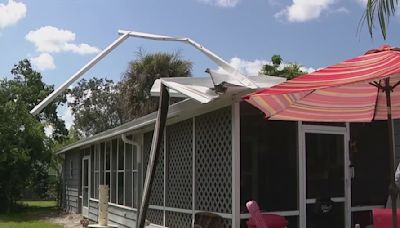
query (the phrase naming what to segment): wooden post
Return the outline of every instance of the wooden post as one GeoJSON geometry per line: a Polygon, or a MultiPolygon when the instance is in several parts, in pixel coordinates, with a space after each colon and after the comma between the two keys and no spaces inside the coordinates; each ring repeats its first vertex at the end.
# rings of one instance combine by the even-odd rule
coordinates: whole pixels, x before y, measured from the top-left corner
{"type": "Polygon", "coordinates": [[[143,193],[141,202],[136,223],[136,227],[140,228],[144,228],[146,215],[149,203],[150,195],[155,173],[156,167],[159,160],[160,150],[161,141],[163,137],[164,130],[166,123],[169,105],[169,93],[167,87],[161,83],[160,94],[160,99],[157,119],[155,125],[155,129],[153,135],[152,143],[151,148],[144,185],[143,189],[143,193]]]}

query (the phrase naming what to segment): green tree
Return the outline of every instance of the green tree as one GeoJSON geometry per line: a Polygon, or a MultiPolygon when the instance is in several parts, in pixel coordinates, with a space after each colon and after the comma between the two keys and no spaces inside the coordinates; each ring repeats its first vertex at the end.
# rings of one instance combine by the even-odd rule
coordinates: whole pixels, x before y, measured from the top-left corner
{"type": "Polygon", "coordinates": [[[273,66],[278,67],[279,67],[283,60],[281,56],[280,55],[276,55],[276,54],[272,56],[271,59],[273,66]]]}
{"type": "Polygon", "coordinates": [[[146,54],[140,51],[137,59],[129,63],[128,67],[122,78],[120,85],[121,102],[123,113],[123,118],[124,122],[128,121],[143,115],[156,111],[158,107],[158,98],[151,97],[150,90],[155,80],[164,77],[186,77],[191,76],[192,63],[182,59],[178,53],[162,53],[146,54]]]}
{"type": "Polygon", "coordinates": [[[72,126],[68,131],[68,134],[63,141],[53,141],[52,147],[52,151],[58,151],[62,149],[64,147],[68,145],[76,142],[80,140],[81,136],[79,135],[78,130],[74,127],[76,126],[72,126]]]}
{"type": "Polygon", "coordinates": [[[0,210],[5,210],[9,212],[13,207],[21,192],[28,184],[33,175],[34,166],[43,163],[48,163],[49,155],[43,142],[44,136],[42,125],[30,115],[26,105],[18,101],[8,100],[7,92],[1,87],[0,102],[1,100],[0,111],[0,143],[1,147],[0,160],[0,201],[2,202],[0,210]]]}
{"type": "Polygon", "coordinates": [[[122,117],[120,99],[119,90],[112,80],[100,79],[95,77],[95,78],[88,80],[82,79],[70,92],[73,101],[67,103],[69,107],[71,107],[75,118],[74,123],[74,128],[81,137],[87,137],[117,126],[122,123],[122,117]]]}
{"type": "MultiPolygon", "coordinates": [[[[64,126],[62,121],[58,120],[57,113],[53,113],[54,109],[55,103],[51,104],[39,117],[33,117],[29,112],[37,103],[52,91],[52,86],[49,86],[42,82],[40,73],[33,70],[28,60],[22,60],[11,70],[12,79],[4,79],[0,80],[0,203],[0,210],[8,211],[12,210],[22,191],[37,180],[44,180],[55,156],[50,151],[51,140],[45,137],[43,123],[59,124],[60,127],[64,126]]],[[[62,139],[61,134],[65,128],[63,129],[58,129],[56,137],[62,139]]],[[[47,187],[42,184],[38,190],[43,191],[47,187]]]]}
{"type": "MultiPolygon", "coordinates": [[[[123,73],[122,80],[117,84],[110,80],[95,78],[88,80],[82,80],[69,92],[73,99],[68,104],[75,116],[74,127],[81,137],[85,137],[93,135],[114,127],[133,119],[147,114],[156,111],[158,107],[158,98],[151,96],[150,91],[155,80],[162,77],[186,77],[191,75],[191,62],[183,60],[178,54],[161,53],[147,54],[139,51],[137,59],[129,63],[127,70],[123,73]]],[[[171,102],[177,101],[177,99],[172,98],[171,102]]]]}
{"type": "Polygon", "coordinates": [[[265,64],[262,68],[259,73],[261,75],[275,76],[284,77],[288,79],[291,79],[298,76],[307,73],[301,70],[301,65],[294,63],[282,64],[283,59],[282,59],[280,55],[273,55],[271,58],[271,63],[265,64]]]}
{"type": "Polygon", "coordinates": [[[375,23],[377,17],[377,19],[381,30],[381,34],[385,40],[387,36],[387,26],[389,22],[390,17],[394,15],[395,15],[396,10],[398,5],[398,0],[368,0],[364,14],[362,18],[363,23],[367,22],[369,32],[372,38],[373,34],[373,30],[375,23]]]}
{"type": "MultiPolygon", "coordinates": [[[[42,100],[54,90],[54,86],[45,84],[42,80],[42,75],[38,72],[33,70],[30,62],[26,58],[14,66],[11,72],[13,79],[7,81],[7,85],[10,92],[9,97],[12,100],[17,100],[23,102],[30,111],[33,108],[42,100]]],[[[66,98],[64,94],[48,105],[44,109],[37,117],[37,119],[46,125],[52,125],[54,130],[53,133],[53,139],[58,141],[63,139],[68,133],[63,120],[59,118],[57,111],[58,105],[66,102],[66,98]]]]}

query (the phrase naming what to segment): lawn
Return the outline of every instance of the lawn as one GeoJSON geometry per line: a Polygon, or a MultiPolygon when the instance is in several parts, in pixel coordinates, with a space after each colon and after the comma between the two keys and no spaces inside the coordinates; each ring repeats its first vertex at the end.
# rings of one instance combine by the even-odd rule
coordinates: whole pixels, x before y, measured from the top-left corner
{"type": "Polygon", "coordinates": [[[62,226],[46,222],[44,219],[46,217],[57,212],[56,202],[52,201],[22,201],[18,204],[20,204],[24,206],[17,212],[12,213],[8,214],[0,214],[0,227],[3,228],[61,228],[62,226]]]}

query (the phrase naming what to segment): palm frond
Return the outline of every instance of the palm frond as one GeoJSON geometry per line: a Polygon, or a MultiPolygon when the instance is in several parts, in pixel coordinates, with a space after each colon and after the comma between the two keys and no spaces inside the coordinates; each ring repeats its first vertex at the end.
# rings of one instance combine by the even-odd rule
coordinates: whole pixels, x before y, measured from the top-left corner
{"type": "Polygon", "coordinates": [[[378,20],[379,25],[381,32],[381,34],[385,40],[387,37],[387,27],[391,16],[395,15],[396,10],[398,5],[398,0],[368,0],[367,3],[366,8],[361,20],[361,24],[367,23],[368,29],[369,32],[371,37],[373,37],[373,32],[375,24],[375,21],[378,20]]]}

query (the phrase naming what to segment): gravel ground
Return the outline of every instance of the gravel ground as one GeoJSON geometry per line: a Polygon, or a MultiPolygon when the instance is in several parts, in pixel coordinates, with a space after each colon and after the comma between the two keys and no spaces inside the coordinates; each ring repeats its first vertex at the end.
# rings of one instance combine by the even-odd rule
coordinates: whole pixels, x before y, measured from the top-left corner
{"type": "Polygon", "coordinates": [[[84,227],[80,224],[80,219],[81,221],[82,217],[80,214],[73,214],[62,212],[55,214],[51,214],[44,219],[45,220],[51,223],[62,225],[65,228],[80,228],[84,227]]]}

